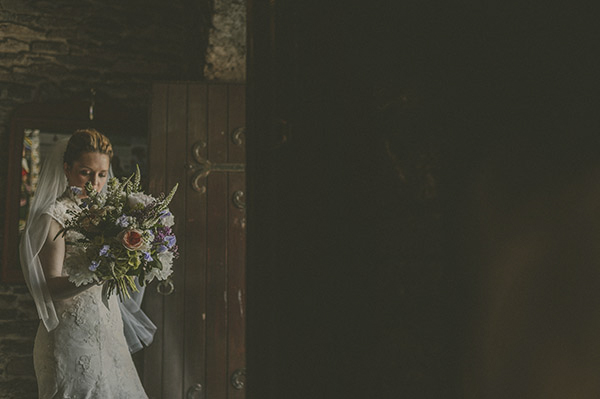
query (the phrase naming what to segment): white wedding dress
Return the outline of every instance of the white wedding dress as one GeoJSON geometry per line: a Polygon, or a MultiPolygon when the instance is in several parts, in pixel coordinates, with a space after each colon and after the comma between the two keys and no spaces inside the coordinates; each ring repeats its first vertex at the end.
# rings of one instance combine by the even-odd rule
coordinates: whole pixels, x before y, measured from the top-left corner
{"type": "MultiPolygon", "coordinates": [[[[41,322],[36,336],[34,348],[34,363],[39,389],[40,399],[58,398],[63,399],[130,399],[147,398],[133,362],[123,331],[123,324],[117,296],[111,295],[108,309],[102,301],[102,286],[95,286],[69,299],[54,301],[59,323],[57,327],[49,332],[41,322]]],[[[63,226],[68,217],[67,210],[78,205],[67,196],[63,196],[46,212],[63,226]]],[[[70,245],[67,245],[65,259],[70,256],[70,245]]],[[[66,241],[70,240],[68,232],[66,241]]]]}

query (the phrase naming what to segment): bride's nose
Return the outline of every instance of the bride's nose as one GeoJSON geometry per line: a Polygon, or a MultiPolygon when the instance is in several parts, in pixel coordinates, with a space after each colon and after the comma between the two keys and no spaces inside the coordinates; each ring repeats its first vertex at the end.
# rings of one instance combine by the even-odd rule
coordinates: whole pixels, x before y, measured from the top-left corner
{"type": "Polygon", "coordinates": [[[97,187],[99,183],[99,177],[96,175],[92,175],[90,179],[91,182],[94,187],[97,187]]]}

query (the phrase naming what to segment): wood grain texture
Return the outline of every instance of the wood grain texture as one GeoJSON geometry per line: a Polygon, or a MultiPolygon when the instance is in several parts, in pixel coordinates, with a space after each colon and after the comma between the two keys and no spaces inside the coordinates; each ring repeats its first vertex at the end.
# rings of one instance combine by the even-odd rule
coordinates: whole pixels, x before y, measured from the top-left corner
{"type": "MultiPolygon", "coordinates": [[[[149,141],[149,159],[150,193],[155,195],[165,190],[165,180],[164,176],[166,157],[165,151],[166,147],[167,105],[168,86],[164,84],[155,84],[153,90],[150,118],[149,141]]],[[[157,327],[153,342],[150,347],[144,350],[144,371],[143,380],[144,386],[150,398],[161,398],[162,392],[162,348],[164,331],[163,330],[163,298],[156,291],[156,281],[146,288],[143,306],[144,310],[157,327]]]]}
{"type": "MultiPolygon", "coordinates": [[[[245,173],[228,173],[228,224],[229,228],[228,235],[228,361],[228,375],[230,380],[235,372],[245,368],[245,321],[246,313],[245,258],[246,254],[245,239],[246,218],[245,205],[245,173]],[[241,208],[234,203],[233,197],[237,191],[243,193],[242,200],[245,207],[241,208]]],[[[244,86],[238,85],[229,87],[229,113],[228,117],[230,135],[245,124],[245,93],[244,86]]],[[[240,137],[242,142],[229,141],[228,159],[230,163],[245,163],[245,136],[240,137]]],[[[245,389],[237,389],[229,382],[228,399],[240,399],[245,398],[245,389]]]]}
{"type": "MultiPolygon", "coordinates": [[[[185,218],[180,218],[180,222],[185,222],[187,231],[186,242],[189,243],[186,253],[189,260],[186,266],[185,279],[185,332],[184,371],[184,386],[186,390],[195,384],[201,384],[204,388],[206,384],[206,328],[207,294],[206,288],[207,280],[207,211],[206,194],[192,189],[186,189],[186,211],[185,218]]],[[[188,163],[196,165],[191,152],[191,147],[198,142],[207,142],[208,135],[207,124],[208,120],[207,113],[207,88],[205,84],[191,84],[188,88],[188,127],[187,148],[186,155],[188,163]]],[[[185,186],[190,186],[190,182],[195,172],[189,171],[185,186]]],[[[201,154],[206,157],[206,147],[201,154]]]]}
{"type": "MultiPolygon", "coordinates": [[[[207,287],[208,297],[207,322],[207,398],[225,398],[227,387],[224,383],[227,379],[227,367],[225,354],[227,350],[227,212],[227,175],[222,173],[211,173],[207,180],[208,232],[208,276],[207,287]]],[[[208,123],[209,131],[208,152],[211,163],[227,163],[227,86],[209,86],[209,95],[208,123]]]]}
{"type": "MultiPolygon", "coordinates": [[[[186,253],[186,223],[177,223],[174,227],[174,231],[179,240],[179,249],[180,257],[175,261],[172,279],[175,289],[172,294],[165,296],[164,333],[169,339],[164,341],[163,354],[163,398],[178,397],[184,395],[183,375],[184,331],[182,327],[184,323],[184,281],[187,258],[186,253]]],[[[187,87],[183,85],[170,85],[169,90],[169,98],[167,132],[167,158],[165,174],[167,187],[171,187],[177,183],[181,183],[182,174],[185,165],[183,155],[186,151],[187,117],[187,87]]],[[[186,188],[185,184],[181,184],[181,191],[173,199],[170,206],[175,215],[185,215],[185,192],[186,188]]]]}

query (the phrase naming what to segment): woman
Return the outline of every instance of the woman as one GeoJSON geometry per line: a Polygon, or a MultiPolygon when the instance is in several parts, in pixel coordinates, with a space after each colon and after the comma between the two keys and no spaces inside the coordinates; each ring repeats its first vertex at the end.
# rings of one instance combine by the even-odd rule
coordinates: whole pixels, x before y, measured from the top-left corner
{"type": "Polygon", "coordinates": [[[70,282],[63,266],[72,250],[69,240],[76,239],[70,231],[64,238],[58,233],[70,216],[69,210],[77,210],[85,192],[82,187],[89,181],[98,192],[102,190],[108,179],[113,151],[109,140],[95,129],[77,130],[68,141],[59,142],[52,153],[44,163],[20,247],[21,262],[28,287],[33,295],[41,321],[36,337],[34,348],[34,363],[40,398],[129,398],[147,398],[129,353],[142,347],[140,340],[150,344],[155,328],[139,308],[139,303],[132,302],[121,305],[114,294],[106,307],[102,300],[102,286],[94,284],[77,286],[70,282]]]}

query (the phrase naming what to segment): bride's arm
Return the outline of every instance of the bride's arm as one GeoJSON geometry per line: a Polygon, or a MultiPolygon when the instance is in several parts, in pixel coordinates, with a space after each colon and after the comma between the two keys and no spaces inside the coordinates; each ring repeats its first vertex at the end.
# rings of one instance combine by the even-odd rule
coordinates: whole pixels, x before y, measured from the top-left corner
{"type": "Polygon", "coordinates": [[[44,244],[39,254],[40,259],[46,280],[47,286],[53,299],[66,299],[84,291],[93,285],[82,285],[78,287],[73,283],[69,281],[67,276],[62,276],[62,271],[65,254],[65,241],[63,235],[56,237],[61,228],[56,220],[51,220],[48,235],[44,244]]]}

